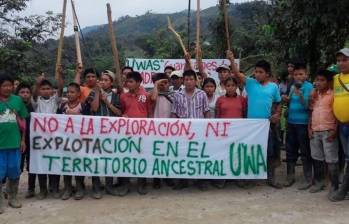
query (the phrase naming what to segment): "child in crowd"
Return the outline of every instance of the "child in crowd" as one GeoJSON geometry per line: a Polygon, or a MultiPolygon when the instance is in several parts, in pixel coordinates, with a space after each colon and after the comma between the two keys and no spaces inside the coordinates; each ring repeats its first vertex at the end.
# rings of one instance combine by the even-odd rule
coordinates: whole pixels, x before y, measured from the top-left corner
{"type": "MultiPolygon", "coordinates": [[[[158,73],[153,76],[154,88],[152,92],[151,93],[151,99],[154,104],[153,117],[156,118],[170,118],[171,116],[171,108],[173,101],[173,93],[169,92],[169,79],[166,73],[158,73]]],[[[156,177],[153,181],[153,189],[157,189],[161,188],[161,179],[156,177]]],[[[165,179],[164,181],[166,182],[168,186],[173,186],[173,183],[171,179],[165,179]]]]}
{"type": "Polygon", "coordinates": [[[202,88],[206,94],[208,99],[209,106],[211,117],[213,118],[217,117],[215,115],[216,102],[218,98],[218,97],[215,92],[216,92],[216,83],[214,79],[210,78],[206,78],[205,80],[204,78],[203,86],[202,88]]]}
{"type": "MultiPolygon", "coordinates": [[[[132,72],[127,74],[126,79],[126,84],[129,92],[122,94],[120,100],[121,100],[122,116],[132,118],[146,118],[150,117],[151,111],[151,106],[150,97],[149,93],[145,92],[144,88],[141,87],[142,79],[142,75],[138,72],[132,72]]],[[[120,184],[118,188],[119,195],[122,196],[126,195],[130,190],[130,178],[120,178],[120,184]]],[[[143,195],[147,193],[147,187],[145,178],[137,178],[137,189],[138,193],[143,195]]]]}
{"type": "Polygon", "coordinates": [[[2,190],[2,180],[6,178],[8,179],[7,194],[8,192],[8,204],[13,208],[19,208],[23,205],[18,201],[17,196],[20,174],[21,152],[24,153],[26,149],[25,140],[25,119],[28,115],[26,108],[21,98],[12,94],[14,84],[12,78],[6,75],[0,75],[0,214],[4,213],[4,202],[2,190]]]}
{"type": "Polygon", "coordinates": [[[164,68],[164,72],[168,77],[172,74],[171,73],[175,71],[175,68],[172,66],[167,66],[164,68]]]}
{"type": "MultiPolygon", "coordinates": [[[[194,70],[188,70],[183,73],[184,80],[184,84],[185,88],[181,91],[177,92],[174,96],[171,112],[172,113],[171,117],[176,118],[209,118],[211,117],[208,103],[208,99],[205,92],[197,88],[196,87],[197,78],[194,70]]],[[[175,190],[179,190],[188,187],[188,180],[183,179],[178,182],[174,188],[175,190]]],[[[207,187],[206,181],[197,181],[198,188],[204,191],[207,187]]]]}
{"type": "MultiPolygon", "coordinates": [[[[237,65],[235,61],[235,58],[226,58],[229,60],[230,64],[230,66],[228,66],[224,65],[217,68],[217,71],[223,69],[222,73],[223,73],[224,69],[226,72],[229,72],[229,76],[222,74],[222,78],[222,80],[220,77],[220,84],[222,88],[223,89],[218,92],[220,92],[220,96],[225,95],[226,91],[225,90],[224,83],[227,78],[232,77],[235,73],[239,72],[239,75],[244,76],[243,71],[239,71],[237,65]]],[[[238,79],[237,78],[238,83],[238,87],[236,90],[237,95],[240,95],[244,97],[247,97],[247,93],[243,82],[242,82],[238,79]]],[[[219,89],[219,87],[216,88],[219,89]]]]}
{"type": "Polygon", "coordinates": [[[345,48],[336,53],[337,64],[341,72],[334,77],[334,86],[333,84],[334,92],[334,98],[333,109],[335,116],[339,122],[339,133],[340,139],[345,156],[346,164],[346,168],[345,173],[342,184],[339,190],[334,194],[330,195],[330,200],[335,201],[339,201],[344,200],[349,190],[349,115],[348,111],[349,99],[349,48],[345,48]]]}
{"type": "MultiPolygon", "coordinates": [[[[93,115],[102,116],[107,116],[120,117],[122,114],[119,94],[112,91],[113,84],[116,78],[114,73],[108,70],[107,70],[102,73],[100,81],[100,87],[95,91],[95,95],[94,99],[91,103],[91,109],[93,115]]],[[[105,177],[105,193],[116,196],[119,193],[113,187],[113,177],[105,177]]],[[[100,177],[93,177],[92,182],[93,180],[93,193],[94,191],[93,197],[99,200],[102,196],[100,193],[100,177]]]]}
{"type": "Polygon", "coordinates": [[[169,77],[171,82],[171,86],[169,88],[170,91],[173,92],[178,92],[182,90],[184,88],[183,83],[183,72],[181,71],[173,71],[170,75],[169,77]]]}
{"type": "Polygon", "coordinates": [[[237,78],[229,77],[225,82],[224,84],[226,88],[226,94],[223,96],[219,97],[216,103],[216,118],[244,118],[246,115],[246,102],[247,104],[245,97],[237,95],[236,90],[238,87],[238,83],[236,79],[237,78]]]}
{"type": "Polygon", "coordinates": [[[15,93],[17,89],[21,82],[20,79],[16,78],[18,79],[14,79],[14,88],[13,89],[15,93]]]}
{"type": "MultiPolygon", "coordinates": [[[[35,190],[36,174],[33,174],[29,172],[30,162],[30,117],[29,115],[26,119],[26,139],[25,137],[26,149],[23,155],[22,153],[21,168],[22,173],[24,169],[24,165],[26,164],[26,168],[29,173],[28,176],[28,187],[27,192],[25,197],[27,198],[31,198],[35,196],[35,190]]],[[[34,111],[34,109],[31,103],[32,92],[31,89],[30,85],[28,85],[24,83],[20,83],[17,88],[16,91],[16,95],[20,96],[22,99],[24,103],[29,114],[34,111]]]]}
{"type": "MultiPolygon", "coordinates": [[[[244,118],[246,115],[246,102],[247,104],[245,97],[241,96],[237,94],[238,83],[235,77],[229,77],[229,78],[225,80],[224,85],[226,90],[226,94],[223,96],[219,97],[216,103],[215,107],[216,115],[215,113],[216,118],[244,118]]],[[[213,186],[217,187],[218,188],[224,188],[225,184],[225,180],[221,180],[219,181],[214,181],[212,182],[213,186]]],[[[238,182],[242,187],[243,182],[238,182]]]]}
{"type": "Polygon", "coordinates": [[[154,103],[155,102],[153,118],[169,118],[171,115],[171,107],[173,100],[173,91],[172,94],[169,90],[169,80],[168,76],[164,73],[156,73],[154,77],[154,88],[151,95],[151,99],[154,103]]]}
{"type": "Polygon", "coordinates": [[[211,118],[210,111],[208,105],[208,99],[205,92],[197,88],[196,87],[196,72],[192,70],[188,70],[183,73],[184,80],[184,84],[185,88],[181,91],[176,93],[174,96],[174,100],[172,106],[171,113],[173,118],[211,118]]]}
{"type": "Polygon", "coordinates": [[[309,189],[312,194],[320,191],[324,189],[325,167],[325,162],[328,166],[328,172],[329,170],[331,184],[330,195],[338,189],[339,181],[338,153],[337,128],[336,119],[333,113],[333,100],[334,96],[331,88],[331,84],[333,80],[333,76],[332,72],[325,70],[320,70],[317,74],[315,80],[315,89],[311,95],[310,110],[312,111],[309,123],[309,131],[311,154],[314,165],[314,178],[315,184],[309,189]]]}
{"type": "MultiPolygon", "coordinates": [[[[134,71],[132,67],[128,66],[126,66],[122,68],[121,72],[122,74],[121,83],[120,83],[123,89],[123,92],[128,92],[128,90],[126,84],[126,78],[127,74],[134,71]]],[[[122,92],[118,93],[121,94],[121,93],[122,92]]]]}
{"type": "MultiPolygon", "coordinates": [[[[84,104],[80,102],[81,93],[80,89],[80,85],[76,83],[70,83],[67,88],[67,97],[68,101],[64,103],[63,102],[57,112],[58,114],[75,115],[82,115],[84,110],[84,104]]],[[[84,196],[85,193],[84,188],[84,177],[82,176],[77,176],[75,177],[76,187],[76,191],[74,196],[75,200],[81,200],[84,196]]],[[[64,192],[61,199],[63,200],[67,200],[71,197],[73,193],[72,180],[72,176],[64,176],[64,192]]]]}
{"type": "MultiPolygon", "coordinates": [[[[280,184],[276,182],[275,175],[276,162],[279,158],[278,148],[274,147],[276,136],[275,131],[272,126],[278,123],[280,119],[280,106],[281,98],[278,86],[274,83],[270,82],[271,72],[271,64],[264,60],[262,60],[256,63],[254,71],[254,78],[245,77],[242,73],[241,74],[234,63],[232,65],[233,74],[239,81],[245,84],[245,88],[248,96],[247,105],[247,118],[258,119],[269,119],[271,123],[271,127],[269,132],[267,155],[267,169],[268,177],[267,184],[278,189],[283,188],[280,184]]],[[[227,51],[227,57],[230,61],[234,61],[234,55],[232,51],[227,51]]]]}
{"type": "Polygon", "coordinates": [[[295,181],[295,167],[299,155],[298,151],[300,148],[300,155],[303,165],[303,172],[305,180],[305,183],[300,185],[298,189],[301,190],[306,190],[311,187],[313,178],[313,164],[311,156],[308,134],[309,110],[309,99],[314,86],[311,83],[307,81],[308,76],[307,71],[306,64],[302,63],[296,63],[294,70],[294,83],[291,88],[289,96],[285,100],[289,102],[288,111],[288,117],[286,146],[287,176],[285,186],[288,187],[293,185],[295,181]]]}
{"type": "Polygon", "coordinates": [[[220,65],[216,70],[217,74],[218,72],[219,83],[217,84],[216,93],[218,96],[222,96],[225,95],[226,91],[225,88],[224,83],[227,78],[231,77],[231,70],[229,66],[225,65],[220,65]]]}
{"type": "MultiPolygon", "coordinates": [[[[39,76],[33,92],[32,104],[35,110],[35,112],[39,113],[56,114],[58,108],[61,102],[61,98],[63,89],[64,82],[62,76],[62,68],[60,67],[58,68],[57,87],[57,92],[55,95],[52,83],[50,81],[46,80],[44,76],[39,76]]],[[[60,176],[58,175],[49,175],[49,189],[53,194],[53,198],[60,198],[59,188],[59,184],[60,176]]],[[[38,175],[39,180],[40,192],[37,198],[41,200],[46,198],[48,193],[47,188],[47,175],[45,174],[38,175]]]]}
{"type": "Polygon", "coordinates": [[[196,72],[197,78],[197,87],[201,89],[203,88],[203,83],[205,79],[203,73],[199,72],[196,72]]]}
{"type": "Polygon", "coordinates": [[[91,68],[90,68],[83,70],[83,68],[81,64],[78,64],[76,69],[75,82],[80,85],[81,92],[80,101],[83,102],[87,99],[88,95],[89,97],[91,92],[97,86],[98,82],[98,77],[99,79],[98,73],[95,69],[91,68]],[[84,85],[82,85],[81,80],[81,76],[82,74],[85,81],[84,85]]]}

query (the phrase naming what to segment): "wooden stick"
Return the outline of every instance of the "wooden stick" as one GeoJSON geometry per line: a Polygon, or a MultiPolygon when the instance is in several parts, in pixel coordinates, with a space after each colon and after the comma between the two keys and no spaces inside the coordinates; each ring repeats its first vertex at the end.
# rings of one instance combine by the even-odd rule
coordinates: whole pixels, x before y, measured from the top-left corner
{"type": "Polygon", "coordinates": [[[75,7],[73,0],[71,0],[72,9],[73,15],[74,28],[75,36],[76,52],[77,60],[77,64],[83,65],[82,62],[81,50],[80,45],[79,31],[78,30],[77,17],[75,7]]]}
{"type": "Polygon", "coordinates": [[[184,45],[183,41],[181,37],[175,30],[173,27],[172,23],[170,19],[170,17],[168,17],[168,28],[172,33],[173,31],[173,33],[177,39],[182,49],[184,54],[186,55],[187,53],[187,51],[184,45]]]}
{"type": "Polygon", "coordinates": [[[227,0],[221,0],[224,1],[223,6],[224,17],[225,23],[226,39],[227,43],[227,47],[230,52],[231,49],[230,40],[229,23],[229,18],[227,6],[227,0]]]}
{"type": "Polygon", "coordinates": [[[59,67],[61,66],[62,52],[63,47],[64,43],[64,34],[65,26],[66,10],[67,0],[64,0],[63,3],[63,8],[61,24],[61,30],[59,42],[57,52],[56,66],[55,71],[55,76],[56,80],[58,80],[61,74],[60,75],[59,67]]]}
{"type": "Polygon", "coordinates": [[[200,0],[197,0],[197,4],[196,19],[196,58],[198,61],[199,57],[200,40],[200,0]]]}
{"type": "Polygon", "coordinates": [[[116,74],[116,83],[118,86],[119,89],[121,85],[121,73],[119,56],[119,52],[118,52],[116,39],[113,27],[112,14],[111,7],[109,3],[107,3],[107,11],[108,17],[109,31],[112,48],[113,57],[114,61],[114,65],[116,74]]]}
{"type": "Polygon", "coordinates": [[[187,22],[187,49],[190,49],[190,42],[191,26],[190,28],[191,24],[191,0],[188,0],[188,7],[187,22]]]}

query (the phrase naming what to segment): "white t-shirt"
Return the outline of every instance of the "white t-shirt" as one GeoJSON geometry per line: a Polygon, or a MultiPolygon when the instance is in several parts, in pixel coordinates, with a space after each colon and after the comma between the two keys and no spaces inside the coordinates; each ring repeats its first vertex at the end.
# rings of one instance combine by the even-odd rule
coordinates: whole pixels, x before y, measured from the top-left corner
{"type": "Polygon", "coordinates": [[[62,98],[56,94],[54,95],[48,99],[44,99],[43,97],[39,96],[36,101],[33,98],[31,99],[33,107],[35,111],[35,112],[40,113],[54,114],[57,113],[57,110],[62,99],[62,98]]]}
{"type": "Polygon", "coordinates": [[[210,99],[208,99],[210,112],[212,118],[215,118],[215,112],[216,102],[219,97],[217,94],[214,94],[212,98],[210,99]]]}

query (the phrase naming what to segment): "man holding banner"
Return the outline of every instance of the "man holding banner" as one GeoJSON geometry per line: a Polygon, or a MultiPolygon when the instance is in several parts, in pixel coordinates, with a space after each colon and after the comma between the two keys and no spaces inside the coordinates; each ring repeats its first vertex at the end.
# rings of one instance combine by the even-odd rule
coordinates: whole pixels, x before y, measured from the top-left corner
{"type": "MultiPolygon", "coordinates": [[[[191,70],[188,70],[183,72],[184,82],[184,89],[178,92],[174,96],[174,101],[172,105],[172,117],[177,118],[189,118],[193,119],[204,118],[210,118],[210,110],[208,105],[208,99],[205,92],[196,88],[197,77],[195,71],[191,70]]],[[[179,190],[188,187],[188,182],[185,180],[180,180],[174,189],[179,190]]],[[[203,189],[205,184],[203,181],[198,181],[198,187],[203,189]]]]}
{"type": "Polygon", "coordinates": [[[238,71],[234,62],[234,56],[233,52],[228,50],[227,53],[227,57],[230,61],[233,69],[233,73],[245,86],[248,96],[248,109],[247,118],[262,119],[269,119],[271,123],[271,127],[269,132],[268,145],[268,158],[267,162],[268,166],[268,179],[267,183],[272,187],[279,189],[282,188],[281,184],[277,183],[275,179],[275,170],[278,158],[279,152],[276,150],[281,150],[277,147],[275,147],[276,134],[273,129],[273,125],[277,124],[280,119],[280,106],[281,98],[279,90],[276,84],[269,81],[271,74],[271,66],[268,62],[263,60],[256,63],[254,73],[255,79],[253,78],[246,77],[238,71]]]}

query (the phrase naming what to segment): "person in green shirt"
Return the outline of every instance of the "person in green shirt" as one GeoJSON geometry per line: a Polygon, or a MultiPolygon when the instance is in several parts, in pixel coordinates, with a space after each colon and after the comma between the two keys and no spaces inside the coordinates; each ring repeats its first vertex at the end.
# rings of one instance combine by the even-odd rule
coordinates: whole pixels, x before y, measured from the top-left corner
{"type": "MultiPolygon", "coordinates": [[[[14,208],[20,208],[21,204],[17,198],[18,187],[20,174],[21,153],[24,152],[26,147],[25,142],[25,119],[28,115],[27,110],[21,98],[13,94],[14,83],[12,78],[6,75],[0,75],[0,192],[2,191],[2,182],[6,177],[8,180],[8,205],[14,208]]],[[[3,194],[0,193],[0,214],[4,212],[3,194]]]]}

